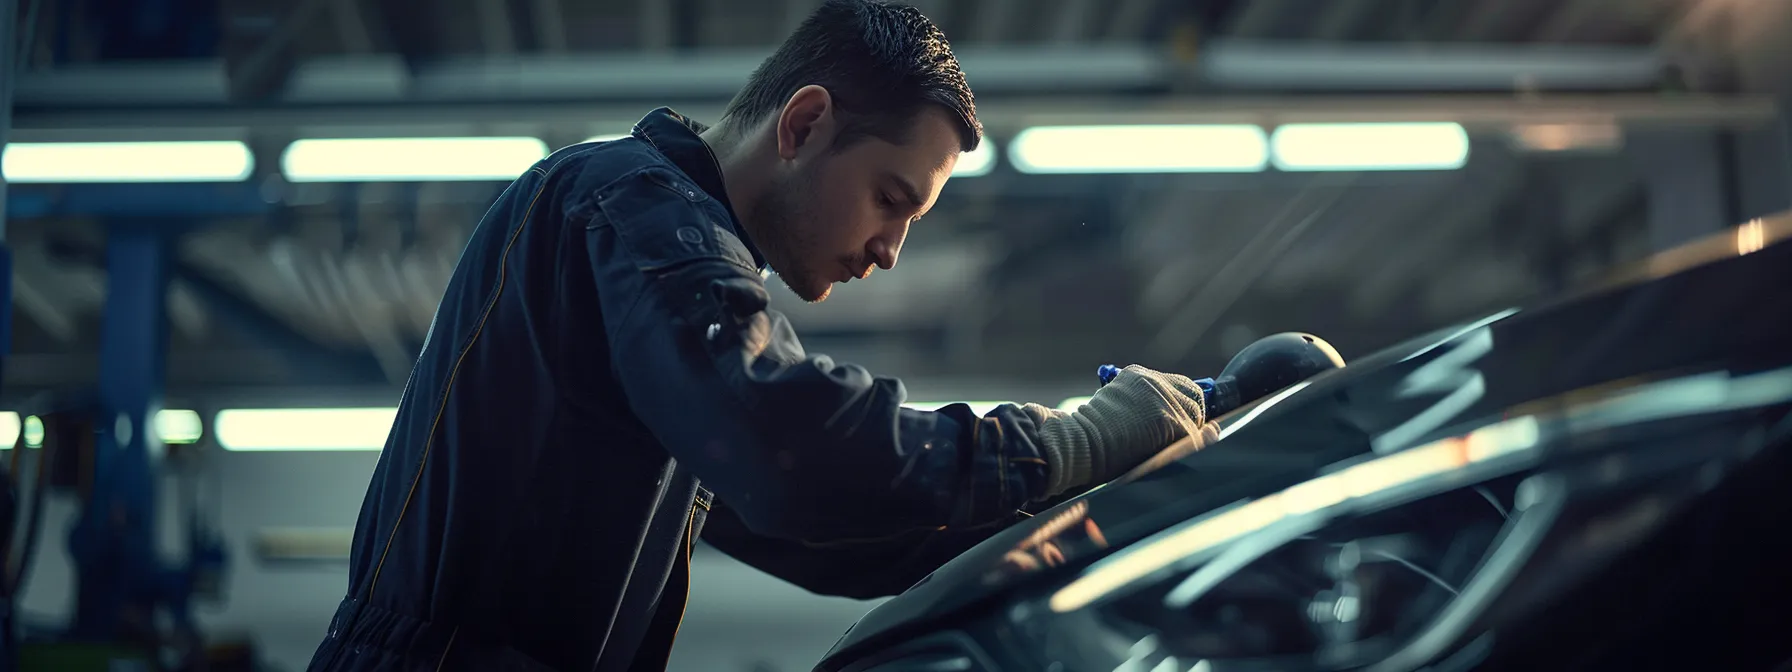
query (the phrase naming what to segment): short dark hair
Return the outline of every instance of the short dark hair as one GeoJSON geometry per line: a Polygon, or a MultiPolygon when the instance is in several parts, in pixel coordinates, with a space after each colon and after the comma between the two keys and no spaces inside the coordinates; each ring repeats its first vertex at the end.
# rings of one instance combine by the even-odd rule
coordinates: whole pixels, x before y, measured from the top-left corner
{"type": "Polygon", "coordinates": [[[905,143],[913,119],[927,105],[940,105],[957,118],[962,151],[973,151],[981,141],[982,127],[976,116],[974,97],[943,31],[914,7],[869,0],[826,0],[753,72],[746,85],[729,104],[723,118],[742,127],[759,122],[782,109],[793,94],[806,85],[820,85],[830,92],[841,127],[833,146],[840,150],[865,137],[875,137],[899,144],[905,143]]]}

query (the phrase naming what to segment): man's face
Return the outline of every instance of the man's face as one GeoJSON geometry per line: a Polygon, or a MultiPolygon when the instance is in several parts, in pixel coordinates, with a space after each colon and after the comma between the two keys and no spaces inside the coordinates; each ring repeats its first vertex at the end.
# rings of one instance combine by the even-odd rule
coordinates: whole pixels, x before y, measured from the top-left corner
{"type": "Polygon", "coordinates": [[[874,267],[893,269],[910,224],[931,208],[957,160],[961,145],[953,121],[945,111],[929,107],[915,117],[907,143],[899,146],[875,137],[862,139],[837,152],[820,143],[833,138],[824,123],[813,136],[799,138],[812,144],[808,149],[799,148],[746,215],[749,229],[757,232],[757,241],[769,264],[796,295],[808,302],[824,301],[834,283],[867,277],[874,267]]]}

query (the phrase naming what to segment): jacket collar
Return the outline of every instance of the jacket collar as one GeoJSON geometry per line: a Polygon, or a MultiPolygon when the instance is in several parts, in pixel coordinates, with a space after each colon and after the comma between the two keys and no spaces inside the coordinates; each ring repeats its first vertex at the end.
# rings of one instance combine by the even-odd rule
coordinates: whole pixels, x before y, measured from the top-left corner
{"type": "Polygon", "coordinates": [[[766,262],[758,247],[750,240],[728,197],[720,164],[713,152],[699,135],[709,127],[662,106],[648,114],[635,125],[632,134],[652,146],[689,177],[712,198],[722,204],[729,214],[729,221],[734,234],[743,242],[751,254],[755,263],[762,271],[766,269],[766,262]]]}

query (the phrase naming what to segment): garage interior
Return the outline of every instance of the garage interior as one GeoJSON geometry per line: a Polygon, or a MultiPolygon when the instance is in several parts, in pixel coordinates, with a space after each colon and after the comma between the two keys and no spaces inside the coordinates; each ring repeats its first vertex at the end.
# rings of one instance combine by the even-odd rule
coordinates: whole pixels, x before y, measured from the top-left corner
{"type": "MultiPolygon", "coordinates": [[[[348,539],[399,396],[469,232],[495,197],[543,151],[626,133],[637,118],[661,105],[711,121],[756,64],[819,2],[806,0],[0,0],[0,144],[5,150],[3,239],[12,263],[0,430],[21,494],[46,489],[34,543],[18,524],[10,563],[21,576],[14,612],[21,633],[57,633],[80,623],[79,587],[106,585],[78,564],[70,532],[103,495],[131,505],[168,566],[191,562],[194,548],[218,549],[216,585],[191,586],[192,612],[208,640],[243,643],[262,670],[303,670],[345,589],[348,539]],[[70,485],[33,467],[45,427],[39,409],[85,395],[132,410],[154,435],[132,443],[110,482],[70,485]],[[504,138],[521,143],[450,173],[347,176],[306,170],[290,151],[308,139],[504,138]],[[238,164],[205,177],[51,160],[46,152],[76,144],[210,142],[238,164]],[[329,409],[334,415],[281,420],[289,409],[329,409]]],[[[1093,392],[1097,366],[1118,361],[1205,377],[1258,337],[1289,330],[1319,334],[1354,359],[1417,335],[1558,295],[1649,254],[1792,206],[1792,11],[1780,0],[911,0],[953,40],[989,135],[907,239],[900,266],[807,305],[774,282],[773,307],[788,314],[808,349],[903,379],[914,406],[1015,401],[1055,405],[1093,392]],[[1297,163],[1280,153],[1236,166],[1189,166],[1136,149],[1130,165],[1068,165],[1041,158],[1045,129],[1167,128],[1260,128],[1273,147],[1289,128],[1373,125],[1461,139],[1457,150],[1399,165],[1297,163]]],[[[752,672],[806,671],[872,603],[814,596],[702,548],[671,669],[752,672]]]]}

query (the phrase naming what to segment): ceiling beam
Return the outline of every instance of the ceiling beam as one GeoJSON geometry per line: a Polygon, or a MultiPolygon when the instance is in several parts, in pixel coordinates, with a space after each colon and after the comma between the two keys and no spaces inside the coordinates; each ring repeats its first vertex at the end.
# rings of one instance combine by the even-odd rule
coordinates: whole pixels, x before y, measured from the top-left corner
{"type": "Polygon", "coordinates": [[[1270,89],[1317,91],[1437,91],[1514,90],[1522,80],[1528,87],[1546,90],[1638,90],[1655,88],[1667,58],[1651,49],[1612,47],[1558,47],[1430,44],[1359,45],[1228,41],[1211,47],[1203,55],[1202,74],[1206,83],[1223,88],[1270,89]]]}
{"type": "MultiPolygon", "coordinates": [[[[666,58],[644,58],[640,54],[457,59],[422,65],[409,79],[401,59],[376,56],[314,60],[298,67],[286,88],[267,103],[281,105],[457,103],[535,103],[731,97],[770,49],[708,51],[666,58]]],[[[1220,90],[1411,91],[1511,90],[1519,80],[1541,89],[1652,90],[1667,58],[1648,48],[1527,48],[1460,45],[1325,45],[1218,40],[1206,46],[1193,76],[1220,90]]],[[[958,50],[960,59],[982,95],[1033,92],[1068,94],[1166,89],[1180,76],[1173,55],[1145,45],[972,48],[958,50]]],[[[141,107],[218,105],[229,101],[226,75],[221,62],[67,68],[23,73],[14,96],[17,108],[141,107]]]]}
{"type": "MultiPolygon", "coordinates": [[[[301,65],[276,101],[283,104],[442,102],[488,102],[712,97],[729,98],[771,49],[715,50],[658,58],[632,54],[597,54],[585,56],[444,59],[418,69],[407,90],[404,63],[392,57],[320,58],[301,65]]],[[[1128,89],[1160,83],[1169,76],[1169,62],[1152,51],[1138,46],[1113,46],[1097,48],[961,49],[957,52],[966,70],[975,74],[979,93],[1034,89],[1077,91],[1128,89]]],[[[21,107],[78,104],[133,106],[221,104],[227,100],[223,67],[207,61],[170,64],[67,68],[29,73],[19,79],[15,103],[21,107]]]]}
{"type": "Polygon", "coordinates": [[[250,100],[278,99],[297,67],[296,45],[315,20],[330,10],[335,3],[331,0],[300,0],[294,3],[256,3],[247,7],[232,7],[233,11],[243,12],[242,16],[230,15],[226,23],[230,30],[222,48],[225,57],[210,64],[217,87],[239,99],[250,100]],[[242,20],[247,17],[266,18],[279,16],[265,27],[259,27],[259,21],[242,20]]]}
{"type": "MultiPolygon", "coordinates": [[[[1454,121],[1475,130],[1508,131],[1513,124],[1621,123],[1630,126],[1657,124],[1753,127],[1778,122],[1778,107],[1772,98],[1740,96],[1691,96],[1668,98],[1651,95],[1611,94],[1522,98],[1506,95],[1339,97],[1164,97],[1118,101],[1108,96],[980,96],[979,113],[984,125],[996,137],[1036,125],[1239,123],[1454,121]]],[[[666,104],[695,119],[717,119],[727,100],[711,98],[669,98],[635,103],[581,102],[494,104],[341,105],[294,107],[232,107],[165,109],[118,107],[23,108],[14,113],[13,141],[37,142],[162,140],[174,133],[185,139],[226,139],[263,131],[290,133],[297,129],[316,138],[332,132],[416,134],[445,132],[481,135],[483,125],[504,124],[598,129],[594,123],[603,121],[611,131],[624,130],[652,107],[666,104]]]]}

